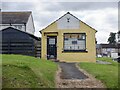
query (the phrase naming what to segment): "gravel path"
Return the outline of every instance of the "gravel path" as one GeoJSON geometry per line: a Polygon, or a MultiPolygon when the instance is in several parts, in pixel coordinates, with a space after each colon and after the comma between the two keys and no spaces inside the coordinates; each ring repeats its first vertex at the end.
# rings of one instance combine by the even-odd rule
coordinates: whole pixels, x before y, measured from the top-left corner
{"type": "Polygon", "coordinates": [[[97,80],[91,75],[82,69],[80,68],[79,67],[77,64],[73,63],[60,63],[59,61],[58,65],[59,63],[59,67],[56,75],[56,87],[59,88],[105,88],[105,87],[101,81],[97,80]]]}

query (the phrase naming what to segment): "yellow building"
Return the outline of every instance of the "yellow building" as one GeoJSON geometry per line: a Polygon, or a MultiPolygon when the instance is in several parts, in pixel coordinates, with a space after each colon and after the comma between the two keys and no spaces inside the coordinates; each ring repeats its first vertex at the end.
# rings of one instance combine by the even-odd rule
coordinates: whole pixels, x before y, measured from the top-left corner
{"type": "Polygon", "coordinates": [[[96,51],[95,36],[96,30],[91,27],[68,12],[67,13],[54,22],[52,23],[44,29],[40,31],[42,35],[41,43],[42,47],[41,52],[41,58],[48,59],[54,59],[67,62],[96,62],[96,51]]]}

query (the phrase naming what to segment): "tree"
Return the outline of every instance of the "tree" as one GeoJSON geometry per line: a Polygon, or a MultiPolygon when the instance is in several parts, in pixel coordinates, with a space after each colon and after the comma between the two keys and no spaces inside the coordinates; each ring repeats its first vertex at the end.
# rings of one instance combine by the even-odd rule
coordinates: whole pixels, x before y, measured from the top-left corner
{"type": "Polygon", "coordinates": [[[115,44],[116,42],[116,33],[111,32],[108,39],[109,44],[115,44]]]}

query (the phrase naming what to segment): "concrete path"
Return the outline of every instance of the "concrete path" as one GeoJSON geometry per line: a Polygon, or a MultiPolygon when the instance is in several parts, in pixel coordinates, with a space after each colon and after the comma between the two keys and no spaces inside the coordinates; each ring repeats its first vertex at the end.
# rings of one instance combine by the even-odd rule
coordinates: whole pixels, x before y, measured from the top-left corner
{"type": "Polygon", "coordinates": [[[96,63],[101,64],[112,64],[112,63],[104,61],[98,60],[96,60],[96,63]]]}
{"type": "Polygon", "coordinates": [[[76,63],[64,63],[60,62],[57,64],[59,64],[62,72],[61,73],[61,78],[64,79],[85,79],[88,77],[86,75],[79,70],[78,69],[75,64],[76,63]]]}
{"type": "Polygon", "coordinates": [[[82,69],[75,63],[67,63],[57,62],[59,66],[58,70],[56,74],[56,88],[105,88],[105,87],[102,82],[96,79],[91,75],[82,69]]]}

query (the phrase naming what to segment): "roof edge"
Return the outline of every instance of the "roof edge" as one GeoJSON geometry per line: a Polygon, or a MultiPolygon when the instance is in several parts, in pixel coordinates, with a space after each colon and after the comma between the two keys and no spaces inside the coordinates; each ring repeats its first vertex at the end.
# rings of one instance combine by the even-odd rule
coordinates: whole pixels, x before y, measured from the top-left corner
{"type": "Polygon", "coordinates": [[[8,29],[9,28],[11,28],[19,31],[30,35],[36,38],[37,39],[41,38],[34,35],[24,31],[22,31],[18,29],[12,27],[8,27],[6,28],[5,28],[1,30],[0,31],[0,32],[8,29]]]}
{"type": "Polygon", "coordinates": [[[86,25],[96,31],[94,32],[97,32],[97,30],[93,28],[92,27],[81,20],[69,12],[67,12],[67,13],[63,15],[59,18],[46,26],[46,27],[39,31],[40,33],[45,29],[50,26],[57,21],[63,17],[67,14],[70,14],[71,15],[86,25]]]}

